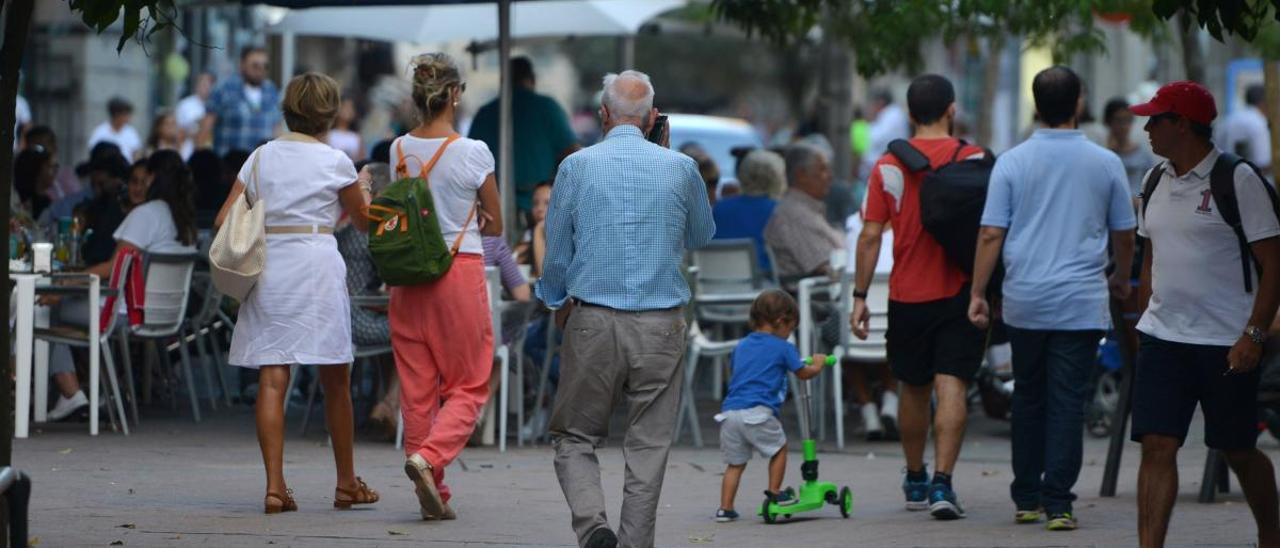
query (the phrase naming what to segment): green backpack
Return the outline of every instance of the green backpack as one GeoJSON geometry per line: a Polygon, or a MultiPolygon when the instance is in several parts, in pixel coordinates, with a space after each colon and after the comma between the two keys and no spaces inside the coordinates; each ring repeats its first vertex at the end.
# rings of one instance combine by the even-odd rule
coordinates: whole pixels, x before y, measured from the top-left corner
{"type": "Polygon", "coordinates": [[[369,251],[381,279],[389,286],[416,285],[433,281],[443,276],[449,269],[470,223],[476,212],[474,206],[451,248],[446,246],[438,220],[428,179],[428,174],[450,144],[459,137],[455,134],[446,139],[429,162],[423,164],[418,177],[409,177],[401,142],[397,141],[397,152],[400,157],[396,167],[397,180],[386,187],[368,208],[367,215],[371,222],[369,237],[369,251]]]}

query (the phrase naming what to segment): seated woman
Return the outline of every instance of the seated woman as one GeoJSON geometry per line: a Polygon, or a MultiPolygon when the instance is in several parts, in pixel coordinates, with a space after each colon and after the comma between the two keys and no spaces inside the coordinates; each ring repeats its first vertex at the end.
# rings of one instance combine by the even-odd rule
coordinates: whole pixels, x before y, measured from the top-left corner
{"type": "MultiPolygon", "coordinates": [[[[196,232],[192,199],[192,186],[190,174],[177,151],[163,150],[155,153],[146,161],[151,182],[146,194],[147,200],[130,211],[114,233],[116,248],[112,260],[90,266],[83,272],[98,275],[104,282],[110,278],[115,260],[132,249],[147,253],[195,253],[196,232]]],[[[62,394],[50,415],[51,420],[59,420],[86,404],[79,389],[79,382],[69,353],[55,350],[51,352],[50,369],[62,394]]],[[[44,298],[41,303],[48,304],[58,301],[57,320],[62,324],[85,327],[87,322],[89,304],[86,298],[77,296],[59,300],[44,298]]]]}

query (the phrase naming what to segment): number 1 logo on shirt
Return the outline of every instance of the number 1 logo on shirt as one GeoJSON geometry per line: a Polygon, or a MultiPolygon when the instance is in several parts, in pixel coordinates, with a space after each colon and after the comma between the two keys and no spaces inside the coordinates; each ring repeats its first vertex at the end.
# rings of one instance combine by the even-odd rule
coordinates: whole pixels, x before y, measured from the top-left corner
{"type": "Polygon", "coordinates": [[[1212,197],[1212,192],[1208,188],[1201,193],[1202,199],[1201,203],[1196,209],[1196,213],[1206,214],[1211,213],[1210,201],[1212,197]]]}

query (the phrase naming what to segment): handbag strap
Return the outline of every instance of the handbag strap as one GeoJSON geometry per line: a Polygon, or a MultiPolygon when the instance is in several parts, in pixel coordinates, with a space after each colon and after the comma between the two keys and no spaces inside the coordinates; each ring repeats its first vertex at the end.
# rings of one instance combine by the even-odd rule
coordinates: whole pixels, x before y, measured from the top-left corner
{"type": "MultiPolygon", "coordinates": [[[[262,151],[261,146],[253,155],[253,162],[250,175],[253,180],[254,190],[254,194],[257,199],[261,198],[259,178],[260,179],[258,172],[259,160],[262,151]]],[[[250,207],[252,207],[253,203],[249,202],[250,207]]]]}

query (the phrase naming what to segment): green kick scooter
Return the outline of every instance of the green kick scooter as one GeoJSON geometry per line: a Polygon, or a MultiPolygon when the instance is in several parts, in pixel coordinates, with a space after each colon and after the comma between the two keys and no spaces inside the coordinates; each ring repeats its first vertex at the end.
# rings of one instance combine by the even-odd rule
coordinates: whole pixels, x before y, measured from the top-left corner
{"type": "MultiPolygon", "coordinates": [[[[853,497],[849,486],[839,487],[830,482],[818,481],[818,460],[816,454],[816,443],[811,434],[808,414],[811,404],[808,382],[799,381],[798,390],[805,412],[800,414],[800,428],[804,439],[802,443],[804,460],[801,466],[801,471],[803,482],[793,504],[778,505],[772,496],[767,496],[758,513],[769,524],[775,523],[780,516],[789,520],[793,514],[821,509],[824,504],[837,505],[843,518],[848,518],[852,510],[853,497]]],[[[825,366],[830,366],[836,364],[836,357],[828,355],[825,366]]],[[[804,361],[806,365],[811,364],[812,358],[805,357],[804,361]]]]}

